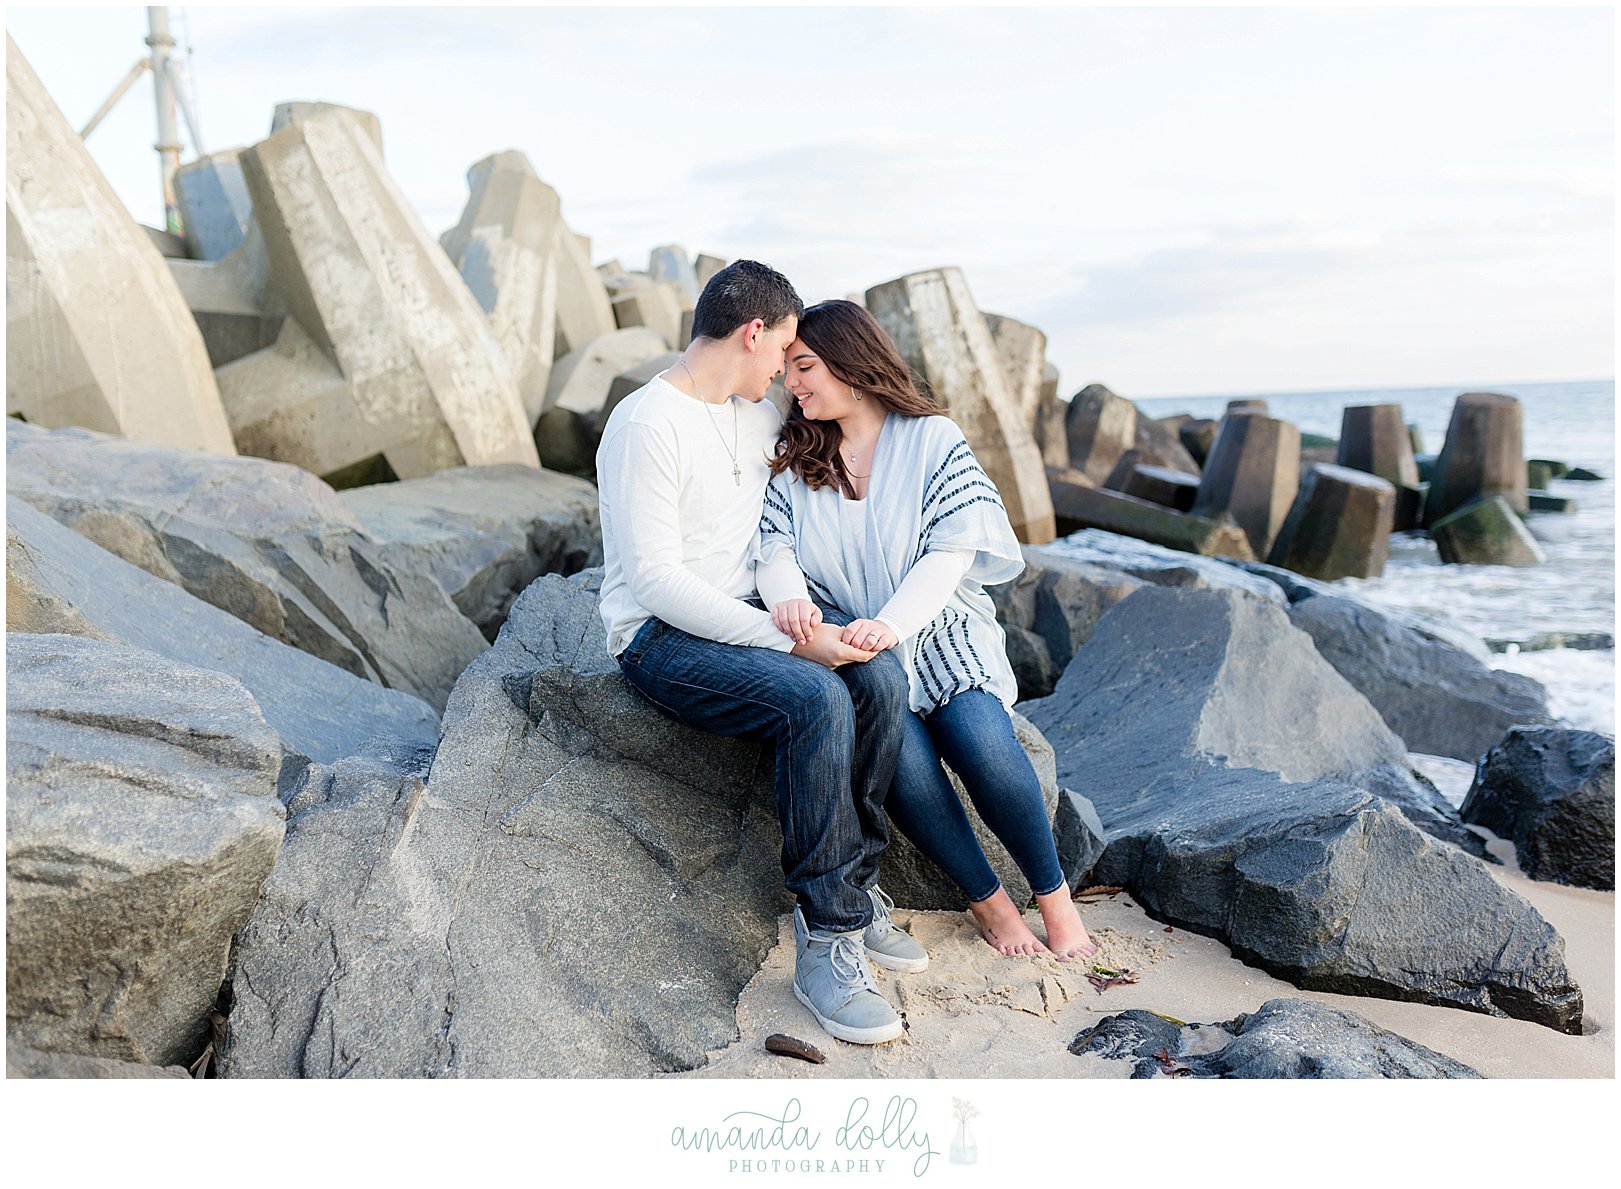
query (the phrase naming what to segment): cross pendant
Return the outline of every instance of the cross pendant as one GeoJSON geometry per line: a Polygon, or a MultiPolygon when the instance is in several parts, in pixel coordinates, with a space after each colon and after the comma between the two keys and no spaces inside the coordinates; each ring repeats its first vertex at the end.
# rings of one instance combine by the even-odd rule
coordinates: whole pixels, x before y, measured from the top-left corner
{"type": "Polygon", "coordinates": [[[739,464],[734,462],[733,470],[734,478],[734,485],[739,486],[741,485],[741,470],[739,464]]]}

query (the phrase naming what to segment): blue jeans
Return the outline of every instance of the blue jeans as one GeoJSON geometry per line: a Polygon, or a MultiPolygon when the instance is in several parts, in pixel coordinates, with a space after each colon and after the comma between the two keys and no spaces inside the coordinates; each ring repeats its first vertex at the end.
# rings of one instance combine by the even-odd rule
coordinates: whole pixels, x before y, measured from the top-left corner
{"type": "MultiPolygon", "coordinates": [[[[777,812],[784,839],[781,858],[787,888],[796,895],[810,928],[843,931],[861,929],[871,922],[872,906],[865,889],[876,882],[880,857],[889,839],[883,803],[895,773],[904,719],[908,718],[908,681],[900,662],[890,652],[833,671],[811,660],[767,648],[731,645],[696,637],[654,618],[642,626],[618,659],[628,682],[668,717],[708,733],[753,739],[774,744],[777,812]]],[[[848,622],[824,607],[828,622],[848,622]]]]}
{"type": "Polygon", "coordinates": [[[941,759],[958,775],[983,820],[1006,847],[1037,895],[1056,891],[1064,881],[1039,782],[1000,699],[982,688],[961,692],[926,718],[908,713],[895,783],[887,800],[888,813],[901,832],[956,883],[971,902],[992,896],[1001,884],[986,859],[959,798],[942,769],[941,759]]]}

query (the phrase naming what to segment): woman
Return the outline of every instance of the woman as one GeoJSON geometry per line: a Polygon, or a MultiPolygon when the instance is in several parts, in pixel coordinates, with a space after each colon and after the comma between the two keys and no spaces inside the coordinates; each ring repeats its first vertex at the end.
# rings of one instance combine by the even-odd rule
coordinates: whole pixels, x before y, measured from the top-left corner
{"type": "Polygon", "coordinates": [[[1061,871],[1038,780],[1008,718],[1017,688],[991,601],[982,587],[1009,581],[1023,569],[1023,558],[997,490],[978,464],[958,427],[916,389],[894,345],[866,309],[835,299],[806,309],[787,357],[785,383],[795,402],[780,436],[762,518],[757,584],[777,626],[800,642],[821,619],[809,594],[858,618],[842,629],[845,642],[868,651],[897,648],[910,680],[910,708],[897,776],[884,808],[904,834],[959,885],[987,942],[1005,955],[1049,952],[1063,960],[1095,953],[1061,871]],[[1045,946],[1035,937],[987,862],[961,804],[940,765],[942,757],[961,778],[980,815],[1013,856],[1033,888],[1048,936],[1045,946]]]}

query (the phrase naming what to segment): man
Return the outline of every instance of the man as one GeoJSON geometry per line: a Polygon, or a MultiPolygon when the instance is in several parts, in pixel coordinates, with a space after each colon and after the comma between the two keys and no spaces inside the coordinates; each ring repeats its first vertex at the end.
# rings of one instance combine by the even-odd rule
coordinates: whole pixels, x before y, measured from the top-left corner
{"type": "Polygon", "coordinates": [[[754,602],[752,555],[780,414],[763,396],[783,366],[803,305],[785,277],[761,263],[740,259],[711,278],[695,305],[692,342],[678,363],[623,400],[607,420],[597,458],[605,563],[601,608],[611,651],[631,684],[666,715],[703,731],[768,741],[776,747],[776,795],[786,887],[795,894],[796,994],[832,1036],[857,1043],[877,1043],[901,1035],[901,1021],[873,983],[867,960],[914,971],[928,963],[921,946],[894,926],[875,886],[878,858],[888,838],[881,803],[894,774],[907,704],[906,676],[892,654],[863,652],[843,643],[830,621],[808,626],[799,642],[774,627],[769,614],[754,602]]]}

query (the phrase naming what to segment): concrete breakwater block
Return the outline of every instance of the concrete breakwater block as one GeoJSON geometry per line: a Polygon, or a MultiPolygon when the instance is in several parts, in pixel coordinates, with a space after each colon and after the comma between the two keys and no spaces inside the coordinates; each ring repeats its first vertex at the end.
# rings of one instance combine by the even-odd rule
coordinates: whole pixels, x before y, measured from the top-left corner
{"type": "Polygon", "coordinates": [[[469,198],[457,225],[440,238],[442,246],[488,319],[491,330],[511,370],[530,426],[541,414],[555,354],[561,210],[557,193],[538,178],[525,155],[513,149],[478,160],[468,171],[469,198]]]}
{"type": "Polygon", "coordinates": [[[1544,564],[1547,556],[1502,495],[1493,495],[1477,499],[1432,522],[1430,529],[1442,561],[1451,564],[1502,565],[1522,567],[1544,564]]]}
{"type": "Polygon", "coordinates": [[[380,685],[406,690],[439,709],[460,671],[487,646],[482,635],[427,574],[393,565],[331,488],[300,468],[249,457],[228,457],[137,443],[73,428],[49,432],[13,421],[7,424],[8,491],[107,550],[280,640],[380,685]]]}
{"type": "Polygon", "coordinates": [[[1528,513],[1574,514],[1578,509],[1577,501],[1572,498],[1549,495],[1541,492],[1533,491],[1528,493],[1528,513]]]}
{"type": "Polygon", "coordinates": [[[1526,1019],[1572,1034],[1581,1030],[1582,996],[1565,964],[1563,940],[1531,905],[1496,882],[1479,859],[1459,848],[1473,837],[1438,793],[1406,767],[1406,747],[1277,607],[1232,591],[1152,588],[1134,593],[1105,613],[1049,698],[1020,705],[1056,750],[1059,782],[1091,798],[1108,830],[1108,847],[1092,878],[1125,887],[1157,918],[1222,939],[1241,958],[1308,989],[1422,1002],[1526,1019]]]}
{"type": "Polygon", "coordinates": [[[1076,1036],[1067,1051],[1135,1061],[1131,1078],[1178,1077],[1235,1079],[1479,1079],[1473,1068],[1376,1025],[1361,1015],[1309,1000],[1280,998],[1264,1002],[1257,1010],[1217,1024],[1182,1024],[1139,1008],[1106,1017],[1076,1036]]]}
{"type": "Polygon", "coordinates": [[[6,374],[7,412],[47,427],[76,425],[139,440],[232,454],[236,452],[205,343],[178,287],[147,233],[133,220],[14,42],[7,36],[6,124],[7,294],[6,374]]]}
{"type": "Polygon", "coordinates": [[[283,839],[284,813],[276,792],[282,751],[249,691],[227,675],[174,662],[142,649],[77,636],[7,634],[7,1041],[31,1048],[156,1065],[186,1064],[201,1050],[235,933],[247,920],[283,839]]]}
{"type": "Polygon", "coordinates": [[[387,689],[260,632],[234,616],[123,560],[12,495],[7,498],[7,632],[58,633],[104,640],[150,651],[177,663],[220,672],[242,683],[279,737],[283,759],[279,783],[286,784],[308,761],[329,762],[359,751],[368,739],[382,737],[408,750],[432,749],[438,740],[438,716],[430,705],[404,691],[387,689]]]}
{"type": "Polygon", "coordinates": [[[1328,582],[1344,577],[1376,577],[1382,574],[1388,555],[1388,541],[1393,528],[1396,492],[1392,484],[1372,473],[1319,463],[1308,470],[1291,509],[1280,530],[1268,559],[1269,563],[1328,582]]]}
{"type": "Polygon", "coordinates": [[[243,452],[294,463],[319,476],[333,475],[381,456],[395,476],[413,479],[450,466],[507,462],[539,466],[531,432],[511,369],[471,291],[420,222],[389,175],[365,119],[349,109],[323,105],[317,113],[289,124],[242,154],[242,163],[269,258],[270,285],[290,314],[276,345],[221,368],[217,375],[233,432],[243,452]]]}
{"type": "Polygon", "coordinates": [[[1379,476],[1397,489],[1393,531],[1405,531],[1418,527],[1421,508],[1419,475],[1410,435],[1399,404],[1348,406],[1343,412],[1336,459],[1337,465],[1379,476]]]}
{"type": "Polygon", "coordinates": [[[1156,503],[1180,512],[1190,512],[1198,493],[1200,479],[1196,476],[1161,466],[1134,464],[1120,489],[1124,494],[1156,503]]]}
{"type": "Polygon", "coordinates": [[[1047,360],[1042,366],[1042,393],[1034,419],[1034,435],[1044,466],[1064,468],[1069,466],[1069,447],[1065,428],[1068,404],[1058,396],[1060,375],[1056,366],[1047,360]]]}
{"type": "Polygon", "coordinates": [[[1134,404],[1100,384],[1092,384],[1071,397],[1066,415],[1066,433],[1069,449],[1069,465],[1100,485],[1106,481],[1123,454],[1134,447],[1139,414],[1134,404]]]}
{"type": "Polygon", "coordinates": [[[657,359],[669,357],[669,345],[658,332],[647,327],[632,327],[612,331],[575,349],[555,363],[544,405],[545,409],[559,408],[590,416],[600,424],[611,410],[605,406],[616,377],[657,359]]]}
{"type": "Polygon", "coordinates": [[[667,349],[679,341],[681,333],[682,313],[678,288],[670,282],[651,280],[620,291],[612,297],[612,307],[618,328],[648,328],[658,333],[667,349]]]}
{"type": "Polygon", "coordinates": [[[1464,821],[1483,826],[1513,843],[1520,867],[1532,878],[1609,891],[1615,890],[1615,741],[1595,732],[1563,728],[1517,726],[1480,761],[1474,782],[1460,811],[1464,821]]]}
{"type": "Polygon", "coordinates": [[[1064,536],[1092,527],[1191,553],[1251,560],[1255,559],[1245,532],[1232,522],[1184,513],[1122,493],[1087,486],[1085,476],[1064,477],[1062,472],[1049,480],[1059,533],[1064,536]]]}
{"type": "Polygon", "coordinates": [[[649,275],[674,287],[679,310],[686,311],[693,309],[699,290],[695,283],[695,267],[685,248],[680,245],[672,244],[656,247],[650,251],[648,270],[649,275]]]}
{"type": "Polygon", "coordinates": [[[1204,466],[1219,427],[1219,421],[1205,418],[1191,418],[1177,427],[1178,439],[1201,469],[1204,466]]]}
{"type": "Polygon", "coordinates": [[[1002,360],[1014,405],[1022,421],[1030,427],[1033,437],[1037,427],[1038,412],[1044,393],[1045,354],[1047,343],[1046,335],[1036,327],[1002,315],[986,313],[985,318],[998,354],[1002,360]]]}
{"type": "Polygon", "coordinates": [[[188,255],[194,260],[213,261],[222,259],[241,245],[253,223],[252,203],[240,162],[241,149],[235,148],[209,154],[180,166],[174,176],[175,197],[180,209],[188,255]]]}
{"type": "Polygon", "coordinates": [[[1516,397],[1494,393],[1464,393],[1455,401],[1442,451],[1435,462],[1424,512],[1426,528],[1431,526],[1479,497],[1500,496],[1511,510],[1522,515],[1528,510],[1526,465],[1523,450],[1522,406],[1516,397]]]}
{"type": "Polygon", "coordinates": [[[1193,513],[1209,517],[1227,514],[1244,530],[1255,556],[1266,557],[1293,503],[1300,484],[1300,433],[1292,423],[1276,420],[1258,412],[1237,411],[1224,415],[1205,464],[1193,513]]]}
{"type": "Polygon", "coordinates": [[[1053,505],[1029,422],[1021,415],[1007,381],[1005,369],[983,314],[978,309],[959,269],[947,268],[910,274],[867,290],[865,305],[894,341],[901,355],[962,430],[975,455],[999,491],[1016,535],[1025,543],[1040,543],[1054,539],[1053,505]]]}

